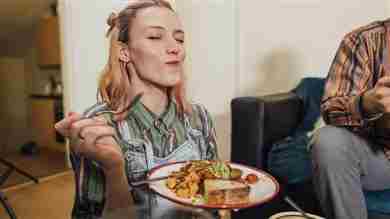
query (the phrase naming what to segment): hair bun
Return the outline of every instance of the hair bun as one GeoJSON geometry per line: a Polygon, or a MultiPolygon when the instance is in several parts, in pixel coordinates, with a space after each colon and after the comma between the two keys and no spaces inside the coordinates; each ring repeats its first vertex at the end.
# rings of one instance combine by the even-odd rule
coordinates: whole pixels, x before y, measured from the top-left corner
{"type": "Polygon", "coordinates": [[[107,20],[107,24],[111,27],[115,26],[116,22],[118,17],[117,14],[112,12],[109,16],[107,20]]]}
{"type": "Polygon", "coordinates": [[[109,16],[107,20],[107,24],[109,25],[109,28],[106,34],[106,37],[108,37],[113,29],[115,28],[117,22],[118,16],[117,14],[112,12],[109,16]]]}

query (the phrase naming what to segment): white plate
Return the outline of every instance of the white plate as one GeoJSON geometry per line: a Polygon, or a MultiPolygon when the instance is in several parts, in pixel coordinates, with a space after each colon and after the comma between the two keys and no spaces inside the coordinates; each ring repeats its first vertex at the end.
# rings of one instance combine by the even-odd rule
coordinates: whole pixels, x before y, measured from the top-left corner
{"type": "MultiPolygon", "coordinates": [[[[298,212],[292,211],[288,211],[290,212],[282,212],[274,215],[269,218],[270,219],[305,219],[305,217],[304,217],[298,212]]],[[[306,214],[316,219],[324,219],[324,218],[311,214],[308,213],[306,214]]]]}
{"type": "MultiPolygon", "coordinates": [[[[194,202],[193,203],[192,199],[188,199],[177,197],[175,193],[170,190],[166,187],[166,180],[162,180],[150,183],[149,186],[152,190],[161,196],[174,202],[185,205],[201,208],[224,209],[239,209],[251,207],[264,203],[271,200],[278,194],[279,190],[279,185],[275,178],[263,171],[250,167],[239,164],[229,163],[230,167],[239,169],[243,172],[243,176],[250,174],[255,174],[259,179],[257,183],[249,185],[251,188],[249,196],[249,202],[244,204],[230,205],[209,205],[202,201],[194,202]]],[[[170,163],[159,166],[151,170],[148,176],[148,179],[151,179],[170,175],[173,171],[177,171],[188,162],[177,162],[175,163],[170,163]]]]}

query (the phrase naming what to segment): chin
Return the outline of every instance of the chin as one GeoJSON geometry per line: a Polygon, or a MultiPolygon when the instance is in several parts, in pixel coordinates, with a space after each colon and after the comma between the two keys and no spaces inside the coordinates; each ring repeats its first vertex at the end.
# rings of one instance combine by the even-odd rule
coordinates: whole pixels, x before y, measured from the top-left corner
{"type": "Polygon", "coordinates": [[[174,87],[180,83],[182,81],[178,79],[179,80],[167,80],[160,84],[163,85],[165,87],[174,87]]]}
{"type": "Polygon", "coordinates": [[[181,76],[182,72],[170,72],[166,74],[165,73],[166,77],[165,76],[162,80],[162,82],[166,85],[164,86],[171,87],[175,86],[181,82],[181,78],[182,78],[181,76]]]}

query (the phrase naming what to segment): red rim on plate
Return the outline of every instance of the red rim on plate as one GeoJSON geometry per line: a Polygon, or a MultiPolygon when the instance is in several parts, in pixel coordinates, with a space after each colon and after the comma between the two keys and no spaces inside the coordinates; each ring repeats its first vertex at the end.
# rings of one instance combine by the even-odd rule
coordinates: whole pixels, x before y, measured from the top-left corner
{"type": "MultiPolygon", "coordinates": [[[[239,166],[245,168],[263,175],[267,177],[272,181],[275,186],[275,191],[272,195],[268,197],[255,202],[250,202],[243,204],[222,205],[200,204],[195,204],[190,201],[188,202],[182,201],[178,199],[173,198],[162,193],[151,186],[150,187],[153,191],[162,197],[176,203],[188,206],[200,208],[217,209],[241,209],[253,207],[267,202],[275,198],[276,196],[280,191],[280,186],[276,179],[273,176],[262,170],[257,169],[246,165],[229,162],[227,163],[232,164],[235,166],[239,166]]],[[[164,164],[151,169],[147,177],[148,179],[157,171],[167,166],[179,164],[183,163],[187,163],[190,161],[183,161],[179,162],[173,162],[164,164]]]]}

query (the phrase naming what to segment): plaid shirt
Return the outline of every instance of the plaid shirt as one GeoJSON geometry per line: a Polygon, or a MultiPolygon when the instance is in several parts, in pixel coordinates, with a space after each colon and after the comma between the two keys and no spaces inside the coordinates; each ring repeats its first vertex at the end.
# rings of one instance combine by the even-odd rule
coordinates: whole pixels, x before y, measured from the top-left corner
{"type": "Polygon", "coordinates": [[[384,68],[384,63],[387,58],[387,42],[389,39],[390,19],[383,21],[378,21],[359,28],[347,34],[343,39],[340,45],[330,68],[325,87],[325,92],[322,100],[321,111],[325,122],[332,125],[346,127],[359,134],[367,136],[372,132],[372,123],[368,123],[363,117],[361,107],[361,97],[364,92],[374,87],[379,78],[390,75],[390,72],[386,72],[384,68]]]}
{"type": "MultiPolygon", "coordinates": [[[[127,130],[131,136],[142,138],[142,130],[146,128],[150,130],[150,139],[153,146],[154,155],[157,157],[165,157],[173,151],[181,144],[185,141],[186,137],[183,121],[177,110],[177,106],[174,101],[170,101],[169,105],[164,113],[159,118],[151,112],[139,101],[135,102],[130,110],[129,115],[124,121],[130,129],[127,130]],[[174,138],[170,139],[168,133],[168,128],[174,132],[174,138]]],[[[103,212],[105,200],[105,178],[102,169],[93,161],[85,159],[82,162],[80,157],[71,152],[71,159],[76,178],[76,197],[72,214],[72,219],[95,219],[100,218],[103,212]]],[[[201,159],[213,160],[218,158],[217,152],[216,135],[212,119],[210,115],[204,107],[198,104],[192,104],[192,108],[193,112],[190,116],[190,122],[191,126],[198,130],[202,131],[206,144],[198,147],[205,147],[201,159]]],[[[108,109],[105,105],[97,104],[86,111],[85,115],[93,115],[100,111],[108,109]]],[[[129,146],[120,142],[123,151],[129,146]]],[[[116,128],[118,124],[113,124],[116,128]]]]}

